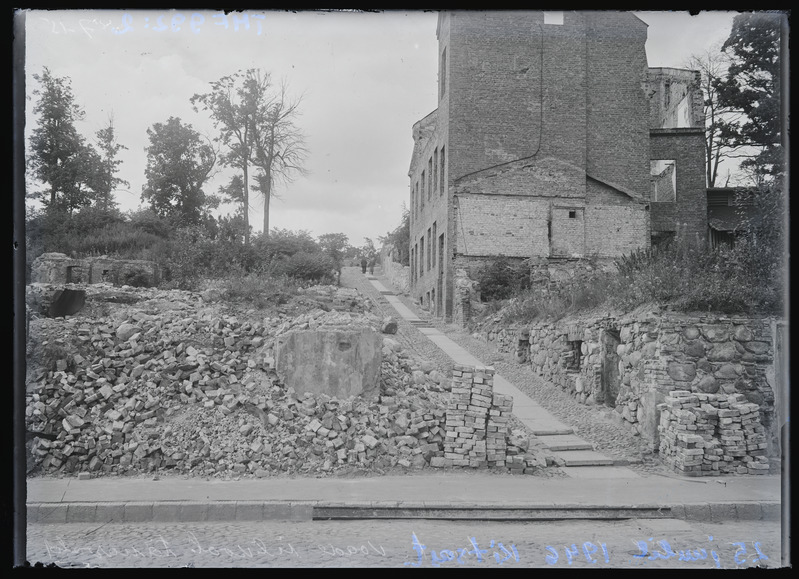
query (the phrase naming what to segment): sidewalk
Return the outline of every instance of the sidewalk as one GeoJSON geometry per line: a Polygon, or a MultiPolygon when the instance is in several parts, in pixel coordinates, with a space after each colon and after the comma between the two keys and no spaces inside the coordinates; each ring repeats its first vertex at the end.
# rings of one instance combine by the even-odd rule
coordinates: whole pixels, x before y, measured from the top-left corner
{"type": "Polygon", "coordinates": [[[107,478],[80,480],[76,478],[28,480],[28,523],[125,522],[173,521],[302,520],[337,518],[417,518],[493,520],[508,519],[520,520],[664,518],[711,521],[738,520],[780,520],[780,477],[774,476],[681,479],[657,476],[623,480],[606,478],[586,479],[545,478],[523,475],[499,475],[477,472],[450,472],[348,479],[326,478],[283,478],[233,481],[208,481],[166,477],[160,480],[107,478]]]}

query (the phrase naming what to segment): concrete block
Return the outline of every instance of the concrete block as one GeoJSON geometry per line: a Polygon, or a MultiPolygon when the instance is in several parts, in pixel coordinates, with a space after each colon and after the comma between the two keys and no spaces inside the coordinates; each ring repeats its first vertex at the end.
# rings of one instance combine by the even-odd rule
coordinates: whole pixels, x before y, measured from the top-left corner
{"type": "Polygon", "coordinates": [[[737,518],[735,504],[731,503],[711,503],[710,505],[711,517],[711,521],[716,522],[735,521],[737,518]]]}
{"type": "Polygon", "coordinates": [[[379,375],[382,358],[382,336],[368,327],[309,331],[309,330],[292,331],[278,337],[276,341],[276,370],[283,380],[286,387],[293,387],[298,396],[310,392],[317,394],[322,393],[340,398],[347,398],[355,396],[373,397],[379,393],[379,375]]]}
{"type": "Polygon", "coordinates": [[[685,520],[692,520],[710,522],[711,520],[711,512],[710,505],[706,504],[684,504],[685,514],[685,520]]]}
{"type": "Polygon", "coordinates": [[[203,502],[181,502],[178,521],[183,522],[199,522],[208,520],[208,504],[203,502]]]}
{"type": "Polygon", "coordinates": [[[103,523],[112,522],[124,522],[125,503],[113,502],[115,503],[97,503],[97,506],[95,514],[95,522],[103,523]]]}
{"type": "Polygon", "coordinates": [[[226,502],[220,502],[208,503],[207,508],[206,521],[212,522],[217,521],[231,521],[235,520],[236,512],[236,501],[228,501],[226,502]]]}
{"type": "Polygon", "coordinates": [[[153,511],[153,502],[130,502],[125,504],[124,509],[124,522],[148,522],[152,521],[153,511]]]}
{"type": "Polygon", "coordinates": [[[269,503],[264,503],[263,508],[263,520],[289,520],[292,518],[291,505],[290,503],[282,502],[271,502],[269,503]]]}
{"type": "Polygon", "coordinates": [[[67,522],[72,523],[91,522],[95,522],[95,516],[97,507],[96,503],[69,503],[67,509],[67,522]]]}
{"type": "Polygon", "coordinates": [[[262,501],[237,501],[235,508],[235,520],[240,521],[263,521],[264,505],[262,501]]]}
{"type": "Polygon", "coordinates": [[[67,504],[55,503],[44,503],[39,505],[38,522],[41,523],[67,523],[67,504]]]}
{"type": "Polygon", "coordinates": [[[782,516],[782,505],[778,502],[761,502],[762,516],[762,520],[766,520],[773,521],[780,520],[782,516]]]}
{"type": "Polygon", "coordinates": [[[686,519],[685,505],[681,504],[675,504],[671,505],[670,509],[672,517],[673,518],[682,520],[686,519]]]}
{"type": "Polygon", "coordinates": [[[179,517],[181,510],[181,504],[178,500],[173,502],[160,502],[154,503],[153,508],[152,520],[159,522],[175,522],[179,521],[179,517]]]}
{"type": "Polygon", "coordinates": [[[26,524],[32,524],[39,522],[39,504],[27,504],[26,507],[26,524]]]}
{"type": "Polygon", "coordinates": [[[762,517],[762,509],[760,503],[738,503],[736,506],[737,516],[738,520],[760,520],[762,517]]]}
{"type": "MultiPolygon", "coordinates": [[[[290,521],[313,521],[313,511],[314,507],[313,503],[304,502],[302,503],[290,503],[291,511],[290,521]]],[[[264,511],[266,514],[266,503],[264,506],[264,511]]]]}

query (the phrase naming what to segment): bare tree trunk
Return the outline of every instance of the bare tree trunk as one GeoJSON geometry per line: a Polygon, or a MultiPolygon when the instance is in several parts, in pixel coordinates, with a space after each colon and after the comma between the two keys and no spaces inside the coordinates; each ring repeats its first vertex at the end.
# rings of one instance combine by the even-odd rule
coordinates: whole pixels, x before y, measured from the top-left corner
{"type": "Polygon", "coordinates": [[[264,186],[263,190],[264,198],[264,235],[268,237],[269,233],[269,216],[271,192],[271,169],[267,169],[264,179],[264,186]]]}
{"type": "Polygon", "coordinates": [[[244,233],[244,241],[246,246],[249,246],[250,242],[249,221],[249,200],[248,169],[248,165],[246,161],[243,165],[243,178],[244,182],[243,193],[243,201],[244,233]]]}

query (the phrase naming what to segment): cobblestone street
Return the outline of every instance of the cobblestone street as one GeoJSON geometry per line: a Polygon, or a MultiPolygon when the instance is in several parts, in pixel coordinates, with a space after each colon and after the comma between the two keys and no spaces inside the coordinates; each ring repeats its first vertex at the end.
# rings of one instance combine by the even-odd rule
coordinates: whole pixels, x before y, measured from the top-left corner
{"type": "Polygon", "coordinates": [[[28,562],[55,563],[62,567],[135,567],[139,568],[178,567],[392,567],[551,568],[718,568],[779,567],[780,531],[778,522],[706,524],[664,519],[634,519],[623,521],[582,521],[510,522],[405,520],[321,521],[289,523],[273,522],[200,523],[84,524],[49,524],[28,526],[28,562]],[[680,552],[697,551],[697,560],[680,559],[680,552]],[[665,541],[675,554],[668,557],[661,541],[665,541]]]}

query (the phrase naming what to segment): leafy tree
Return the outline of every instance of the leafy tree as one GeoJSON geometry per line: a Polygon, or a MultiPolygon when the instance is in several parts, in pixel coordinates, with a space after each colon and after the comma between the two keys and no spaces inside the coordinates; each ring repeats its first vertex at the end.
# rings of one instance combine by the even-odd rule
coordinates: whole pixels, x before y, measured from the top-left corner
{"type": "Polygon", "coordinates": [[[97,185],[95,177],[99,159],[98,155],[79,133],[75,124],[83,119],[85,114],[81,107],[76,104],[69,79],[54,76],[46,66],[40,74],[32,75],[40,86],[32,92],[40,98],[32,111],[39,116],[39,123],[32,132],[30,142],[31,154],[28,165],[34,177],[47,185],[48,190],[30,193],[30,197],[40,200],[46,208],[71,214],[75,209],[91,204],[94,196],[93,186],[97,185]]]}
{"type": "Polygon", "coordinates": [[[97,207],[106,211],[115,207],[116,205],[113,199],[113,193],[119,185],[130,186],[128,182],[116,176],[121,161],[117,157],[120,151],[128,148],[117,142],[116,137],[113,115],[110,115],[107,126],[96,133],[97,143],[100,153],[98,158],[99,164],[96,168],[96,185],[95,202],[97,207]]]}
{"type": "Polygon", "coordinates": [[[395,251],[396,260],[403,265],[409,265],[410,261],[410,213],[403,202],[402,215],[402,220],[399,226],[392,231],[383,236],[378,237],[378,241],[384,246],[389,245],[393,247],[395,251]]]}
{"type": "Polygon", "coordinates": [[[319,246],[308,231],[300,230],[296,232],[284,229],[273,229],[270,235],[261,235],[252,243],[263,257],[266,262],[282,257],[289,257],[297,253],[301,252],[310,254],[319,252],[319,246]]]}
{"type": "MultiPolygon", "coordinates": [[[[256,69],[240,71],[211,83],[211,92],[194,95],[191,100],[196,110],[198,105],[210,113],[220,133],[219,140],[228,148],[221,158],[223,164],[241,170],[242,184],[240,202],[246,209],[244,215],[249,230],[248,210],[249,206],[249,169],[251,164],[257,168],[253,189],[264,196],[264,234],[269,236],[269,202],[274,193],[274,186],[279,180],[290,181],[295,175],[304,173],[301,163],[305,158],[304,138],[294,123],[301,100],[291,100],[287,95],[286,86],[274,87],[269,73],[256,69]]],[[[249,243],[249,233],[245,242],[249,243]]]]}
{"type": "Polygon", "coordinates": [[[720,104],[742,111],[746,117],[735,126],[736,131],[732,139],[733,144],[744,146],[749,145],[757,147],[760,151],[741,162],[742,168],[752,168],[754,175],[769,179],[782,172],[783,168],[781,96],[781,66],[780,49],[781,31],[784,15],[777,13],[756,12],[741,14],[735,17],[730,35],[721,48],[731,58],[726,77],[716,83],[720,104]]]}
{"type": "Polygon", "coordinates": [[[348,238],[344,233],[329,233],[319,236],[318,241],[322,251],[332,259],[334,266],[339,278],[340,278],[341,270],[349,243],[348,238]]]}
{"type": "Polygon", "coordinates": [[[229,196],[243,207],[242,215],[245,221],[245,244],[249,244],[249,167],[252,154],[254,129],[269,85],[268,76],[263,76],[257,69],[251,69],[244,72],[240,71],[211,83],[211,91],[203,94],[196,94],[190,99],[195,109],[200,105],[205,110],[209,111],[216,127],[221,131],[218,140],[228,149],[220,158],[221,163],[241,170],[241,176],[237,175],[229,186],[235,187],[235,195],[229,196]]]}
{"type": "Polygon", "coordinates": [[[189,125],[184,125],[179,118],[171,117],[164,123],[156,123],[146,130],[150,140],[147,150],[146,183],[143,187],[142,200],[148,202],[153,211],[161,217],[167,217],[181,225],[195,225],[201,223],[203,215],[210,209],[218,205],[219,199],[203,192],[203,186],[210,177],[216,161],[216,152],[210,143],[204,143],[200,134],[189,125]]]}

